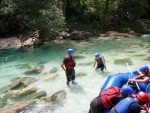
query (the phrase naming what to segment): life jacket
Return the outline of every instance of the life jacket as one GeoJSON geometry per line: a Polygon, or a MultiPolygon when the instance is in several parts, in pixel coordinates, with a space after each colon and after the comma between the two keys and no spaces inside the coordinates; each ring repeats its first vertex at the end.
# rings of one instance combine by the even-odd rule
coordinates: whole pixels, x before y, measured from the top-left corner
{"type": "Polygon", "coordinates": [[[120,88],[116,87],[110,87],[105,90],[101,92],[100,97],[102,103],[105,108],[111,108],[115,106],[111,101],[112,99],[116,98],[120,98],[120,88]]]}
{"type": "Polygon", "coordinates": [[[73,69],[74,68],[76,64],[74,58],[73,57],[71,58],[66,57],[63,59],[68,61],[67,62],[65,65],[65,68],[68,69],[73,69]]]}
{"type": "Polygon", "coordinates": [[[115,109],[117,113],[130,113],[129,108],[129,107],[132,103],[136,103],[136,102],[133,98],[127,97],[129,98],[126,98],[120,101],[114,108],[115,109]]]}
{"type": "Polygon", "coordinates": [[[102,57],[104,56],[101,56],[97,58],[96,59],[97,64],[103,64],[102,57]]]}

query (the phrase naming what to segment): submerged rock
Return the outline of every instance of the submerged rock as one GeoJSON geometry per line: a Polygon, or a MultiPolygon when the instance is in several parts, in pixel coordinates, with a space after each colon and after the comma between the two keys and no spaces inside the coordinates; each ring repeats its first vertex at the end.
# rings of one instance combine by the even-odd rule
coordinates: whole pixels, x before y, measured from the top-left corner
{"type": "Polygon", "coordinates": [[[85,63],[78,63],[78,65],[88,66],[93,64],[93,62],[89,62],[85,63]]]}
{"type": "Polygon", "coordinates": [[[45,81],[49,81],[54,80],[58,77],[58,74],[56,73],[52,74],[51,74],[43,78],[45,81]]]}
{"type": "Polygon", "coordinates": [[[58,68],[56,67],[54,67],[48,72],[52,73],[56,73],[58,70],[58,68]]]}
{"type": "Polygon", "coordinates": [[[143,60],[145,60],[150,61],[150,56],[148,56],[148,57],[143,60]]]}
{"type": "Polygon", "coordinates": [[[11,90],[3,97],[6,99],[17,98],[21,97],[25,95],[27,95],[33,92],[36,92],[37,88],[33,86],[29,86],[20,90],[11,90]]]}
{"type": "Polygon", "coordinates": [[[79,77],[80,76],[86,76],[88,74],[81,72],[79,73],[78,73],[75,75],[79,77]]]}
{"type": "Polygon", "coordinates": [[[27,107],[21,111],[23,111],[23,113],[31,113],[29,112],[34,113],[50,113],[59,107],[63,105],[63,100],[65,100],[66,96],[66,92],[63,90],[61,90],[55,93],[51,96],[49,97],[45,97],[39,100],[36,100],[36,103],[33,105],[28,107],[27,109],[27,107]]]}
{"type": "Polygon", "coordinates": [[[44,100],[46,102],[62,102],[66,97],[66,92],[63,90],[61,90],[57,92],[51,96],[47,98],[46,98],[41,99],[44,100]]]}
{"type": "Polygon", "coordinates": [[[17,90],[20,89],[21,89],[27,86],[36,81],[36,79],[31,77],[24,77],[22,78],[18,77],[16,78],[15,78],[11,80],[13,82],[11,84],[0,89],[0,92],[3,93],[4,93],[10,90],[16,90],[17,88],[17,90]]]}
{"type": "Polygon", "coordinates": [[[41,97],[45,97],[46,96],[46,92],[44,91],[38,91],[40,92],[33,93],[27,96],[26,100],[36,99],[40,99],[41,97]]]}
{"type": "Polygon", "coordinates": [[[23,64],[19,65],[16,65],[18,69],[30,69],[31,67],[27,64],[23,64]]]}
{"type": "Polygon", "coordinates": [[[32,68],[24,73],[25,74],[29,75],[34,74],[39,74],[43,71],[44,67],[44,65],[39,65],[41,66],[37,66],[32,68]]]}
{"type": "Polygon", "coordinates": [[[85,58],[84,56],[78,55],[73,56],[76,58],[74,59],[78,59],[85,58]]]}
{"type": "Polygon", "coordinates": [[[125,65],[127,61],[129,65],[132,65],[133,63],[130,58],[123,58],[125,59],[120,59],[114,60],[114,64],[121,65],[125,65]]]}
{"type": "Polygon", "coordinates": [[[3,106],[7,105],[7,100],[4,98],[0,98],[0,108],[5,107],[3,106]]]}
{"type": "Polygon", "coordinates": [[[11,105],[9,106],[4,108],[0,108],[0,113],[18,113],[23,109],[26,107],[27,107],[33,104],[34,103],[36,102],[34,100],[30,100],[30,101],[23,102],[14,104],[15,105],[11,105]]]}

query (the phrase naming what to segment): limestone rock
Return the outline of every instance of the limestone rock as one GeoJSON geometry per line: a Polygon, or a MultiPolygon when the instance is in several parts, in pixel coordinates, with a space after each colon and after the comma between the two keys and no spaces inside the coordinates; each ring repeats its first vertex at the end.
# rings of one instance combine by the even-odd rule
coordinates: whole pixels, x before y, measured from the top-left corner
{"type": "Polygon", "coordinates": [[[66,97],[66,92],[63,90],[61,90],[57,92],[50,97],[41,99],[44,100],[46,102],[59,102],[63,101],[66,97]]]}
{"type": "Polygon", "coordinates": [[[25,74],[29,75],[34,74],[39,74],[43,71],[44,67],[44,65],[39,65],[41,66],[37,66],[32,68],[24,73],[25,74]]]}
{"type": "Polygon", "coordinates": [[[126,65],[125,64],[127,61],[129,65],[132,65],[133,63],[130,58],[123,58],[125,59],[120,59],[114,60],[114,64],[122,65],[126,65]]]}
{"type": "Polygon", "coordinates": [[[15,105],[11,105],[9,106],[4,108],[0,108],[0,113],[18,113],[19,112],[26,107],[27,107],[33,104],[34,103],[36,102],[34,100],[30,100],[30,101],[23,102],[14,104],[15,105]]]}
{"type": "Polygon", "coordinates": [[[59,70],[58,69],[57,67],[53,67],[50,71],[50,73],[55,73],[59,70]]]}
{"type": "Polygon", "coordinates": [[[30,94],[31,93],[36,91],[37,89],[37,88],[33,86],[30,86],[26,87],[20,90],[11,90],[8,92],[7,93],[4,97],[6,99],[17,98],[21,96],[30,94]]]}

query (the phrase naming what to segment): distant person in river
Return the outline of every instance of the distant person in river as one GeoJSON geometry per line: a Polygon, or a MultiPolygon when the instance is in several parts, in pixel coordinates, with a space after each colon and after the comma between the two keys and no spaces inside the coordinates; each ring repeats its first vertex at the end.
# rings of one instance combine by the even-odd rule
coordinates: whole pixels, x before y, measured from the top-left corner
{"type": "Polygon", "coordinates": [[[73,54],[74,50],[70,48],[70,49],[67,50],[68,55],[63,59],[63,63],[61,65],[62,68],[65,72],[67,80],[67,85],[70,86],[69,82],[72,81],[72,84],[76,84],[75,79],[75,72],[74,68],[76,65],[76,63],[74,59],[73,54]]]}
{"type": "Polygon", "coordinates": [[[109,113],[141,113],[141,111],[146,111],[143,113],[149,113],[148,111],[148,107],[146,106],[150,101],[148,94],[144,92],[140,92],[133,98],[129,97],[122,100],[113,108],[112,109],[109,113]]]}
{"type": "Polygon", "coordinates": [[[104,57],[101,55],[99,54],[101,53],[95,53],[95,58],[93,67],[95,67],[95,66],[97,63],[96,70],[99,69],[101,69],[102,72],[105,68],[106,71],[106,65],[104,57]]]}
{"type": "Polygon", "coordinates": [[[103,113],[106,109],[110,109],[116,105],[119,101],[127,97],[132,95],[133,93],[133,91],[131,87],[127,85],[123,85],[121,89],[117,87],[109,87],[105,90],[102,91],[99,96],[93,99],[90,104],[90,108],[89,113],[103,113]]]}
{"type": "Polygon", "coordinates": [[[133,83],[134,82],[145,82],[145,83],[150,81],[150,71],[148,66],[146,65],[142,65],[139,69],[138,75],[134,78],[133,79],[129,79],[129,82],[133,83]]]}

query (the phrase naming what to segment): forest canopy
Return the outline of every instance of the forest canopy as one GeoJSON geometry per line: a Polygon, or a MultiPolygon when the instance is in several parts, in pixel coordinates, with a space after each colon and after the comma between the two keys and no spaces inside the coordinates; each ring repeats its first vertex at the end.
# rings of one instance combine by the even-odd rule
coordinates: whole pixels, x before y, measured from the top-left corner
{"type": "Polygon", "coordinates": [[[96,28],[103,30],[108,30],[122,28],[130,28],[134,29],[134,28],[139,32],[138,30],[147,30],[147,26],[143,20],[148,19],[150,18],[150,1],[146,0],[111,0],[1,0],[0,9],[0,33],[1,35],[17,33],[24,33],[31,30],[38,29],[44,32],[44,33],[48,33],[50,29],[57,29],[57,28],[69,26],[71,24],[76,22],[82,24],[91,25],[91,24],[96,28]]]}

